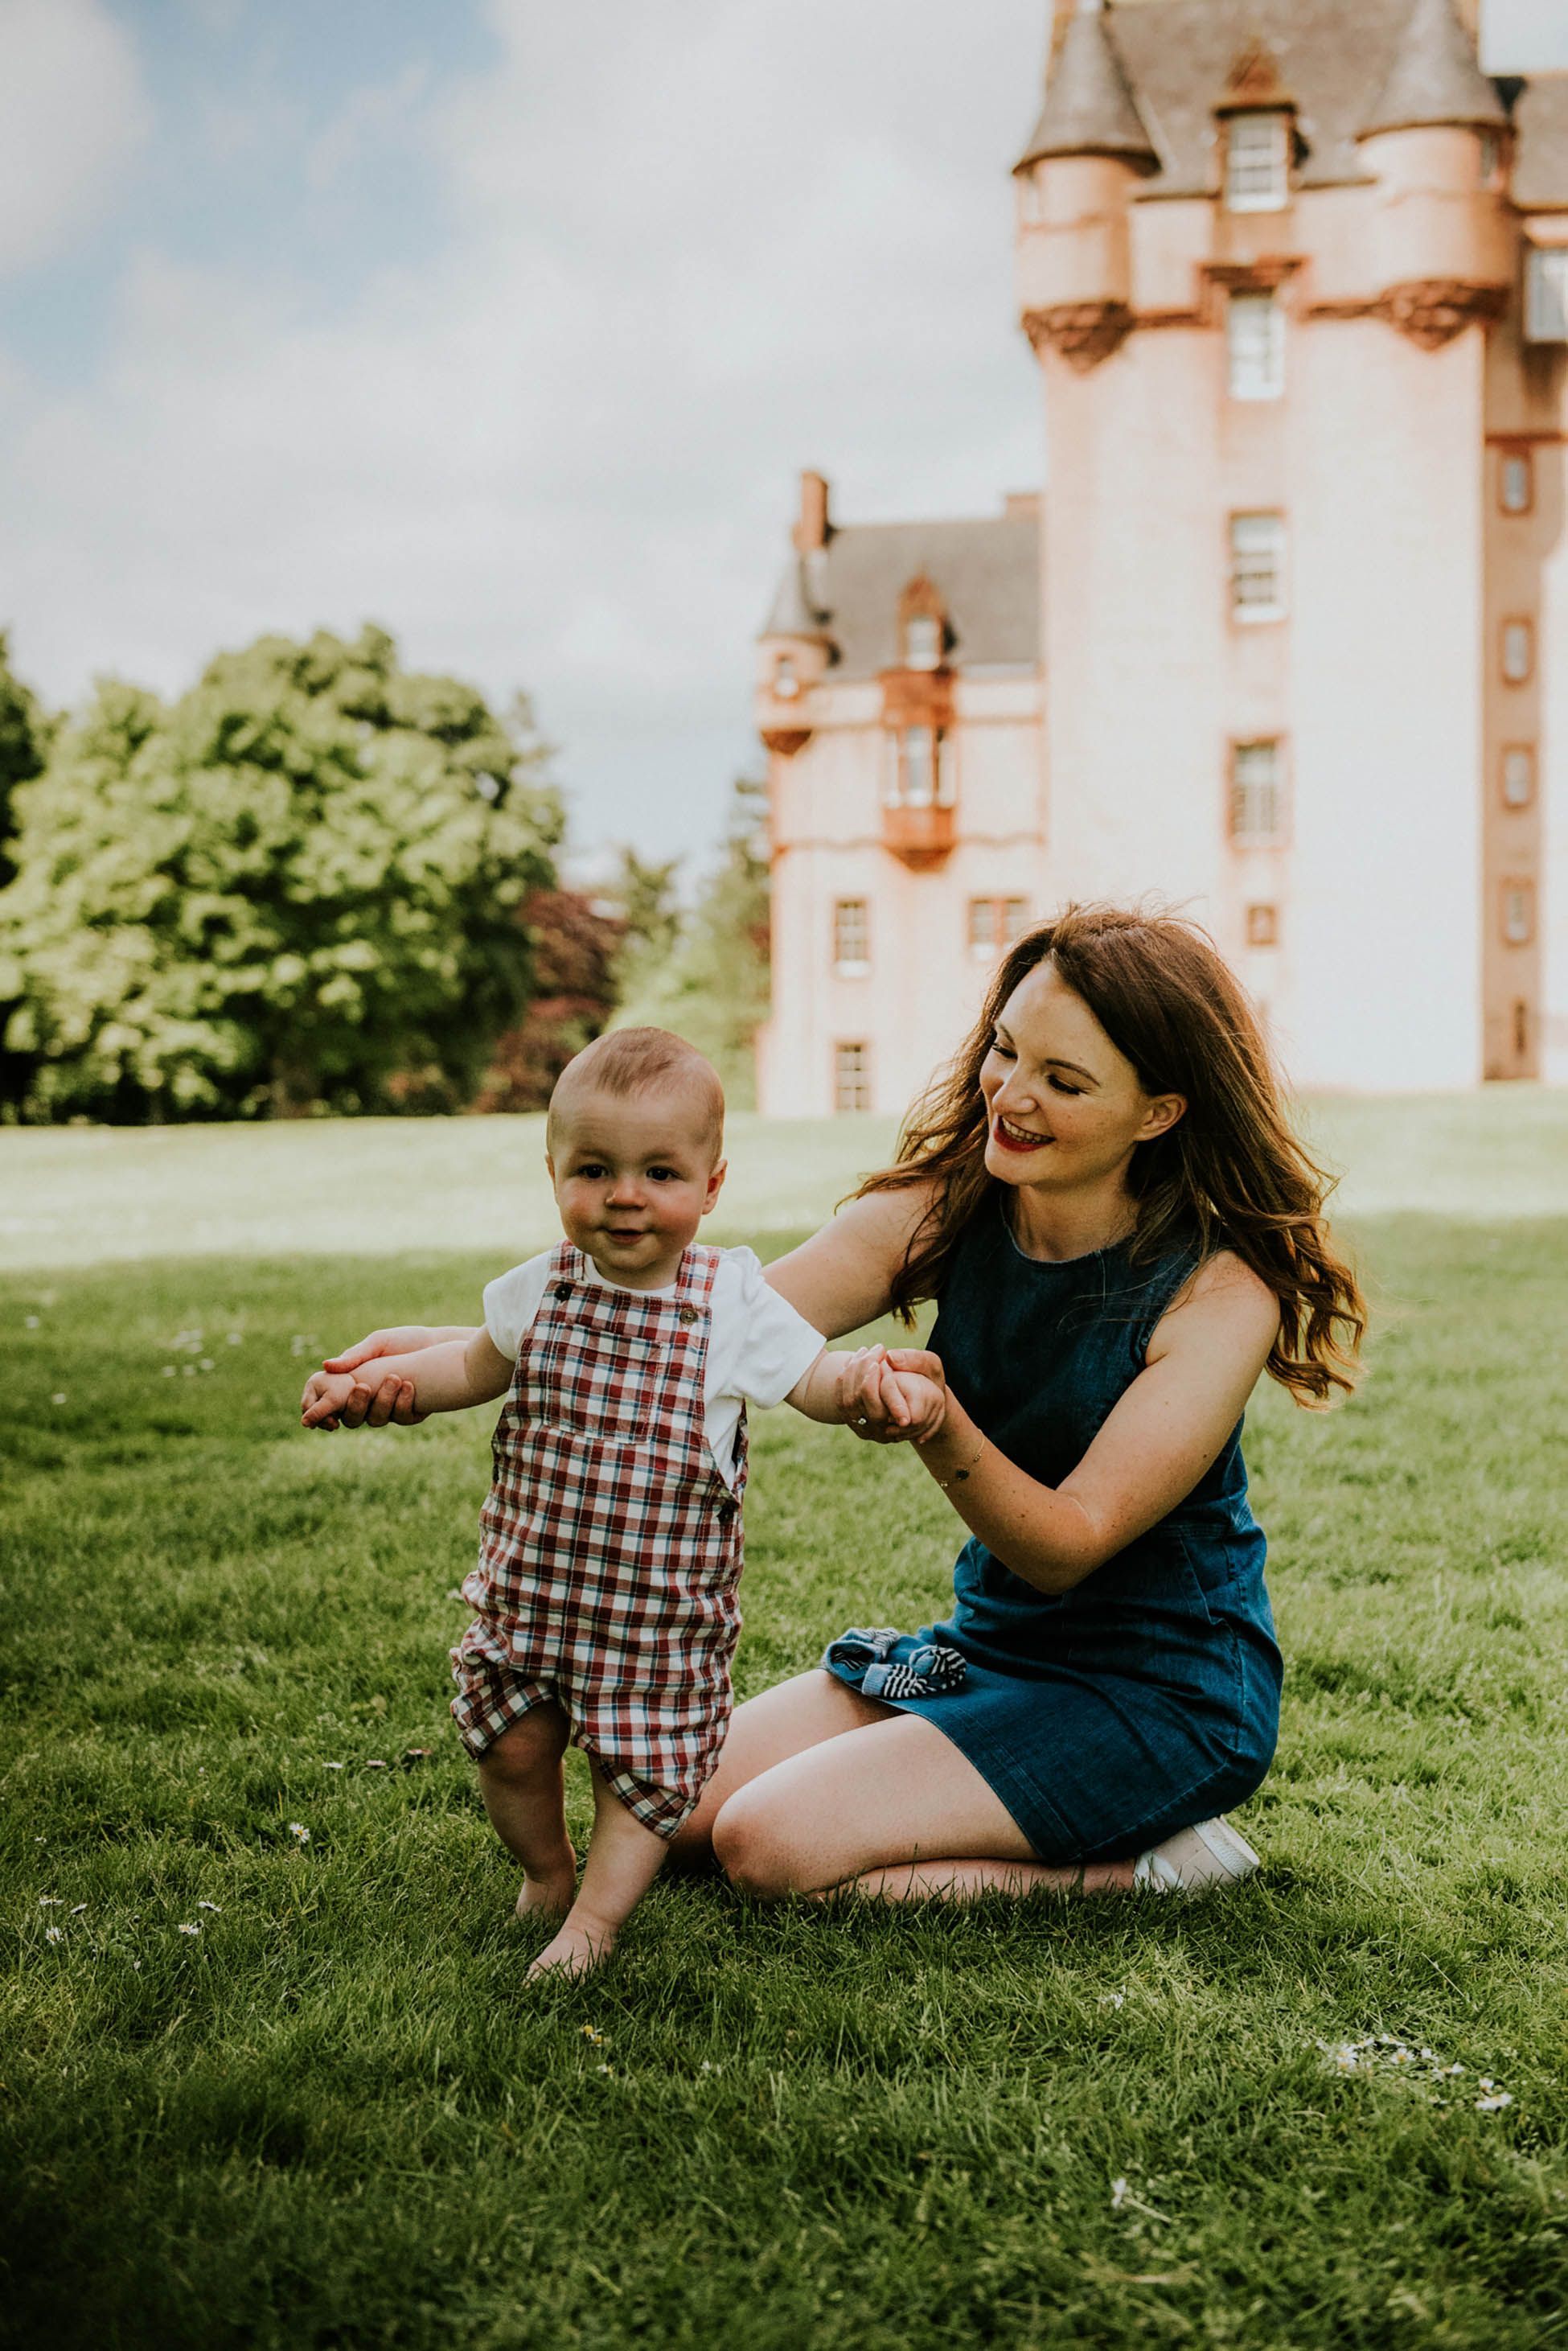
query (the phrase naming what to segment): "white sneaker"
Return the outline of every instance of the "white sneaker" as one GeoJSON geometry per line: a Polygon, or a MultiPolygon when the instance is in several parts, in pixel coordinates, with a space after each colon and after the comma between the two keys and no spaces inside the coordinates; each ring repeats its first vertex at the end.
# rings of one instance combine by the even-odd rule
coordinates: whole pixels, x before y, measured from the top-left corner
{"type": "Polygon", "coordinates": [[[1137,1859],[1132,1884],[1138,1890],[1194,1895],[1244,1878],[1260,1866],[1260,1856],[1224,1818],[1217,1817],[1175,1834],[1137,1859]]]}

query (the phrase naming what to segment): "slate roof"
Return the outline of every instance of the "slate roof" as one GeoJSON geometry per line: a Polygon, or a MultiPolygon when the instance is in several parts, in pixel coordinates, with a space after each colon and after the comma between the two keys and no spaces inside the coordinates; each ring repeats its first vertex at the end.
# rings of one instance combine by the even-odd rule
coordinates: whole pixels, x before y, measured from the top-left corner
{"type": "MultiPolygon", "coordinates": [[[[1367,175],[1355,139],[1375,119],[1431,120],[1434,106],[1454,108],[1462,120],[1503,121],[1497,89],[1470,63],[1459,87],[1449,0],[1144,0],[1090,19],[1115,47],[1140,120],[1152,141],[1161,169],[1137,192],[1145,197],[1210,193],[1218,182],[1215,111],[1238,57],[1261,35],[1278,61],[1281,78],[1298,103],[1297,126],[1306,149],[1298,177],[1305,188],[1366,181],[1367,175]]],[[[1527,206],[1568,204],[1568,76],[1546,76],[1527,85],[1515,116],[1521,135],[1514,181],[1519,203],[1527,206]]],[[[1468,57],[1469,42],[1453,25],[1468,57]]]]}
{"type": "Polygon", "coordinates": [[[1152,169],[1158,162],[1147,131],[1138,115],[1121,63],[1108,36],[1104,12],[1074,15],[1050,72],[1043,111],[1017,168],[1054,154],[1117,154],[1152,169]]]}
{"type": "Polygon", "coordinates": [[[1365,132],[1434,125],[1460,125],[1503,128],[1509,120],[1494,85],[1480,70],[1474,46],[1454,10],[1453,0],[1415,0],[1388,78],[1362,126],[1365,132]]]}
{"type": "Polygon", "coordinates": [[[1514,119],[1519,136],[1518,155],[1511,179],[1514,203],[1524,211],[1568,206],[1568,73],[1532,78],[1516,103],[1514,119]]]}
{"type": "MultiPolygon", "coordinates": [[[[830,675],[836,682],[871,678],[901,664],[897,610],[903,590],[919,574],[931,579],[946,606],[951,639],[950,663],[961,670],[997,666],[1036,667],[1040,650],[1040,525],[1037,516],[1027,514],[971,519],[849,526],[834,529],[824,550],[805,558],[809,596],[836,652],[830,675]]],[[[792,633],[789,620],[798,609],[800,559],[791,558],[763,636],[792,633]]]]}

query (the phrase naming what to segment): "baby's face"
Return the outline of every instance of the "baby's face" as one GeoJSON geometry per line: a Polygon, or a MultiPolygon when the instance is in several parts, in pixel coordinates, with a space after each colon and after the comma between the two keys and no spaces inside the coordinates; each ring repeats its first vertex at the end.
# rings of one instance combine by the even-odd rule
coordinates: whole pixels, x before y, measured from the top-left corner
{"type": "Polygon", "coordinates": [[[630,1288],[657,1289],[675,1279],[683,1251],[717,1199],[724,1176],[703,1104],[681,1091],[621,1096],[587,1089],[553,1118],[552,1147],[547,1162],[566,1238],[589,1257],[607,1279],[630,1288]]]}

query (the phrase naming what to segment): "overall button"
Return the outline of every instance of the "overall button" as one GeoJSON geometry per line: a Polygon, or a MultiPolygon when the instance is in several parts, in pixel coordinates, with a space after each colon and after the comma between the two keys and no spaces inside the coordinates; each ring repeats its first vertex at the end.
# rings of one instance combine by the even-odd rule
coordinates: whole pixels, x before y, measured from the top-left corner
{"type": "Polygon", "coordinates": [[[735,1517],[737,1506],[732,1499],[726,1499],[718,1505],[717,1517],[722,1523],[727,1524],[735,1517]]]}
{"type": "Polygon", "coordinates": [[[682,1324],[689,1325],[694,1324],[698,1319],[698,1311],[688,1303],[679,1308],[679,1319],[682,1324]]]}
{"type": "Polygon", "coordinates": [[[558,1301],[564,1301],[571,1295],[571,1285],[564,1281],[556,1284],[554,1294],[558,1301]]]}

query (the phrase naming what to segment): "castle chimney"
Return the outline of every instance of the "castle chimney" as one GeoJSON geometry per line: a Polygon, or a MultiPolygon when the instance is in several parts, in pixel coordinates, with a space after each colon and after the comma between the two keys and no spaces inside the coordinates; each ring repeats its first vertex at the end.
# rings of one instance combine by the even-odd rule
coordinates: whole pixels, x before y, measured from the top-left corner
{"type": "Polygon", "coordinates": [[[803,556],[819,552],[826,547],[831,531],[829,513],[829,486],[826,478],[815,471],[807,470],[802,473],[800,515],[794,535],[794,545],[803,556]]]}

